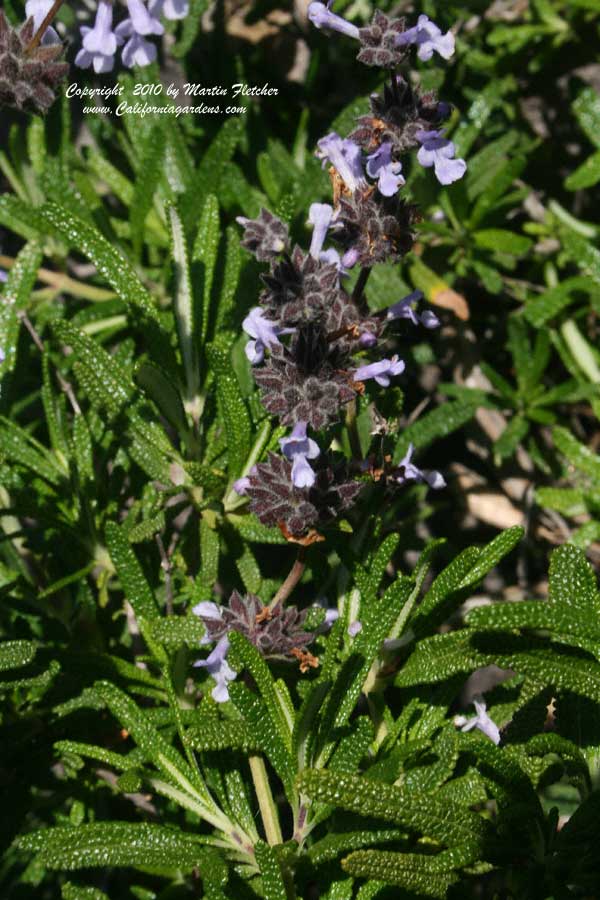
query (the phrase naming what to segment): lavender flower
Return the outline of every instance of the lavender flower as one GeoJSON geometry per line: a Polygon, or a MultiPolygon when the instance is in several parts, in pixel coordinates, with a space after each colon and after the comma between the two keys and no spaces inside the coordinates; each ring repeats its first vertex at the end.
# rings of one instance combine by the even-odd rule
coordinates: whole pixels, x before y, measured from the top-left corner
{"type": "Polygon", "coordinates": [[[402,168],[401,162],[393,162],[391,153],[392,144],[389,140],[382,143],[376,151],[367,156],[367,162],[366,169],[367,173],[370,177],[378,179],[378,188],[381,194],[387,197],[393,196],[398,191],[399,187],[405,184],[405,180],[400,173],[402,168]]]}
{"type": "Polygon", "coordinates": [[[399,359],[396,354],[390,359],[386,359],[360,367],[354,372],[354,381],[365,381],[373,378],[378,384],[384,387],[388,387],[390,383],[390,378],[400,374],[404,371],[405,367],[404,361],[399,359]]]}
{"type": "Polygon", "coordinates": [[[319,29],[324,28],[330,30],[339,32],[355,39],[359,39],[359,31],[358,27],[330,11],[332,0],[326,5],[320,2],[313,2],[309,4],[307,14],[310,21],[319,29]]]}
{"type": "Polygon", "coordinates": [[[426,482],[432,489],[440,489],[445,487],[445,481],[442,475],[438,471],[432,470],[421,470],[411,462],[414,451],[414,445],[410,443],[407,452],[398,465],[394,479],[398,484],[402,484],[407,481],[426,482]]]}
{"type": "Polygon", "coordinates": [[[358,620],[351,622],[347,630],[350,637],[354,637],[361,632],[363,627],[362,623],[358,620]]]}
{"type": "Polygon", "coordinates": [[[245,496],[248,488],[250,484],[250,476],[256,473],[256,466],[253,466],[250,470],[247,476],[243,476],[236,480],[233,484],[233,490],[241,496],[245,496]]]}
{"type": "Polygon", "coordinates": [[[295,487],[302,488],[309,488],[314,485],[316,478],[314,471],[308,463],[308,459],[316,459],[320,454],[320,450],[315,441],[307,437],[307,423],[302,421],[295,424],[290,436],[279,439],[280,447],[285,457],[292,462],[291,479],[295,487]]]}
{"type": "Polygon", "coordinates": [[[112,3],[105,0],[100,0],[97,9],[95,21],[93,28],[82,26],[80,30],[83,39],[82,46],[75,59],[75,65],[81,68],[87,68],[92,67],[96,73],[102,73],[112,71],[114,64],[114,57],[117,47],[123,42],[112,29],[113,11],[112,3]]]}
{"type": "Polygon", "coordinates": [[[413,43],[418,46],[417,54],[420,60],[427,61],[432,57],[434,51],[445,59],[449,59],[453,55],[455,47],[455,38],[450,30],[444,36],[440,28],[423,14],[418,17],[417,25],[405,31],[397,36],[396,40],[397,46],[405,46],[413,43]]]}
{"type": "Polygon", "coordinates": [[[215,681],[215,686],[210,694],[216,702],[221,703],[229,701],[228,684],[236,678],[237,674],[229,665],[226,660],[226,656],[229,649],[229,639],[225,636],[220,639],[211,653],[205,660],[201,660],[194,663],[194,667],[205,667],[215,681]]]}
{"type": "Polygon", "coordinates": [[[433,166],[436,177],[441,184],[448,185],[461,178],[466,170],[466,162],[462,159],[454,159],[455,151],[455,146],[453,142],[443,136],[443,130],[422,131],[417,132],[416,137],[422,145],[417,154],[418,163],[427,168],[433,166]]]}
{"type": "Polygon", "coordinates": [[[365,331],[360,334],[358,342],[360,347],[363,349],[370,349],[377,345],[377,336],[369,331],[365,331]]]}
{"type": "Polygon", "coordinates": [[[149,7],[150,13],[153,17],[157,18],[162,15],[169,20],[179,20],[185,18],[189,12],[189,0],[151,0],[149,7]]]}
{"type": "Polygon", "coordinates": [[[350,249],[346,251],[342,257],[341,263],[344,268],[350,269],[354,267],[358,261],[360,255],[358,249],[354,248],[350,248],[350,249]]]}
{"type": "Polygon", "coordinates": [[[331,608],[333,609],[327,609],[325,613],[325,618],[322,627],[331,628],[334,623],[338,620],[339,616],[339,610],[331,608]]]}
{"type": "Polygon", "coordinates": [[[359,188],[366,187],[367,183],[364,175],[361,150],[359,146],[349,139],[342,139],[337,133],[333,132],[318,140],[318,145],[317,157],[323,159],[323,165],[328,159],[338,173],[348,190],[353,193],[359,188]]]}
{"type": "Polygon", "coordinates": [[[267,319],[260,307],[254,307],[243,321],[242,326],[245,332],[255,339],[247,342],[245,349],[246,355],[252,365],[260,364],[264,360],[265,350],[280,345],[279,335],[293,333],[294,329],[282,328],[275,323],[267,319]]]}
{"type": "Polygon", "coordinates": [[[310,205],[308,223],[313,226],[313,231],[309,253],[315,259],[320,259],[322,249],[333,215],[333,207],[328,204],[314,203],[310,205]]]}
{"type": "Polygon", "coordinates": [[[2,269],[0,269],[0,283],[5,283],[8,279],[8,275],[6,271],[2,269]]]}
{"type": "Polygon", "coordinates": [[[431,310],[425,310],[419,314],[415,310],[416,303],[423,298],[423,293],[419,290],[413,292],[387,309],[386,319],[390,320],[401,318],[410,320],[412,324],[417,325],[420,323],[430,330],[437,327],[441,324],[438,318],[431,310]]]}
{"type": "Polygon", "coordinates": [[[462,732],[467,732],[476,727],[497,745],[500,743],[500,732],[498,727],[487,714],[485,701],[480,694],[473,698],[473,703],[475,707],[476,716],[468,720],[461,728],[462,732]]]}
{"type": "MultiPolygon", "coordinates": [[[[34,22],[34,30],[37,31],[40,27],[46,16],[53,4],[53,0],[27,0],[25,7],[26,18],[32,17],[34,22]]],[[[42,38],[41,45],[47,45],[60,43],[60,38],[57,32],[52,26],[48,26],[42,38]]]]}
{"type": "Polygon", "coordinates": [[[117,39],[128,40],[122,52],[122,58],[124,65],[131,69],[135,65],[142,67],[151,63],[156,59],[157,51],[155,46],[145,39],[147,35],[163,35],[164,27],[160,22],[149,10],[141,0],[127,0],[129,17],[119,24],[115,30],[117,39]]]}

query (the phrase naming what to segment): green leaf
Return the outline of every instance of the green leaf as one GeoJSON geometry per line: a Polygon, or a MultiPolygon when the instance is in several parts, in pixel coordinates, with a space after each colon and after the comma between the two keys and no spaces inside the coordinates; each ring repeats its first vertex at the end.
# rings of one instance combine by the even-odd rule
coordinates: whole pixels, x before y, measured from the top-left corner
{"type": "Polygon", "coordinates": [[[577,299],[577,294],[600,297],[600,290],[584,276],[575,276],[565,280],[558,285],[528,301],[524,310],[524,315],[534,326],[539,327],[561,312],[577,299]]]}
{"type": "Polygon", "coordinates": [[[140,255],[144,237],[144,227],[147,215],[153,207],[154,196],[163,175],[166,138],[165,122],[161,122],[149,130],[141,149],[141,160],[137,171],[133,194],[129,211],[134,251],[136,256],[140,255]]]}
{"type": "Polygon", "coordinates": [[[120,526],[113,522],[107,522],[105,532],[107,547],[116,570],[123,590],[137,617],[143,617],[151,620],[157,617],[159,613],[153,593],[127,537],[120,526]]]}
{"type": "Polygon", "coordinates": [[[595,622],[600,612],[600,596],[597,587],[595,573],[582,550],[570,544],[566,544],[552,552],[550,561],[549,578],[549,599],[552,604],[563,604],[584,616],[591,628],[595,622]]]}
{"type": "Polygon", "coordinates": [[[192,259],[203,264],[202,318],[201,325],[201,344],[205,342],[209,333],[211,306],[211,296],[220,238],[219,204],[216,196],[209,194],[205,200],[193,249],[192,259]]]}
{"type": "Polygon", "coordinates": [[[197,866],[201,869],[207,859],[206,838],[165,826],[124,822],[104,822],[91,824],[42,829],[19,837],[15,845],[21,850],[35,853],[40,863],[48,868],[71,870],[96,867],[150,867],[189,871],[197,866]]]}
{"type": "Polygon", "coordinates": [[[596,90],[591,87],[586,87],[581,92],[572,105],[573,112],[574,112],[582,129],[595,147],[600,148],[600,98],[596,90]]]}
{"type": "Polygon", "coordinates": [[[77,885],[71,882],[67,882],[61,887],[62,896],[62,900],[109,900],[108,896],[102,891],[96,888],[77,885]]]}
{"type": "Polygon", "coordinates": [[[37,274],[43,258],[42,247],[38,240],[32,240],[20,250],[9,272],[0,303],[0,345],[4,352],[5,358],[0,363],[0,375],[13,370],[16,360],[17,341],[19,330],[18,312],[28,308],[31,294],[37,278],[37,274]]]}
{"type": "Polygon", "coordinates": [[[43,445],[16,424],[5,418],[0,416],[0,453],[13,462],[30,470],[53,485],[59,485],[63,480],[65,474],[55,456],[43,445]]]}
{"type": "Polygon", "coordinates": [[[299,790],[314,802],[330,803],[361,816],[371,816],[392,821],[411,831],[434,839],[447,845],[463,842],[471,847],[479,843],[485,831],[485,823],[478,815],[467,810],[449,809],[446,804],[438,802],[434,796],[422,795],[417,803],[400,788],[361,776],[322,770],[306,770],[299,775],[298,782],[299,790]]]}
{"type": "Polygon", "coordinates": [[[240,750],[246,753],[257,752],[264,749],[256,736],[249,731],[245,723],[236,721],[221,721],[205,717],[199,725],[191,726],[185,733],[185,743],[197,751],[221,751],[227,749],[240,750]]]}
{"type": "Polygon", "coordinates": [[[357,850],[369,845],[397,841],[405,837],[406,832],[398,829],[368,829],[361,831],[344,832],[340,834],[330,833],[314,844],[308,850],[308,854],[312,862],[316,865],[334,860],[342,853],[353,850],[357,850]]]}
{"type": "Polygon", "coordinates": [[[572,260],[584,274],[593,280],[594,284],[600,285],[600,250],[584,238],[572,231],[564,229],[560,235],[564,250],[572,260]]]}
{"type": "Polygon", "coordinates": [[[516,414],[509,422],[500,435],[493,443],[493,450],[495,455],[502,459],[512,456],[529,431],[529,423],[524,415],[516,414]]]}
{"type": "Polygon", "coordinates": [[[261,875],[262,881],[263,893],[265,900],[289,900],[281,863],[277,853],[275,849],[262,841],[257,841],[254,847],[257,861],[261,875]]]}
{"type": "Polygon", "coordinates": [[[240,387],[232,367],[230,349],[225,347],[222,341],[217,341],[207,346],[207,353],[210,365],[216,377],[217,395],[226,430],[229,464],[229,473],[231,477],[236,477],[244,466],[250,450],[252,437],[252,430],[250,418],[240,387]]]}
{"type": "Polygon", "coordinates": [[[445,437],[460,428],[474,416],[477,408],[476,403],[464,402],[448,402],[427,413],[403,430],[394,452],[394,462],[398,463],[404,456],[410,443],[414,444],[418,451],[423,449],[439,438],[445,437]]]}
{"type": "Polygon", "coordinates": [[[286,713],[279,700],[272,675],[264,659],[257,649],[240,633],[236,631],[232,631],[229,636],[233,660],[238,659],[243,666],[248,669],[256,683],[269,714],[273,725],[287,749],[291,751],[291,728],[288,722],[286,713]]]}
{"type": "Polygon", "coordinates": [[[57,237],[61,238],[70,246],[78,250],[94,264],[100,276],[107,281],[123,301],[138,309],[150,319],[158,318],[155,305],[149,293],[143,285],[132,266],[113,245],[101,235],[97,229],[56,204],[50,203],[39,210],[49,232],[57,237]]]}
{"type": "Polygon", "coordinates": [[[476,246],[496,252],[519,256],[523,255],[529,250],[533,243],[530,238],[502,229],[487,229],[474,232],[473,237],[476,246]]]}
{"type": "Polygon", "coordinates": [[[593,478],[596,482],[600,483],[600,457],[587,447],[579,442],[566,428],[557,427],[552,430],[552,435],[557,448],[577,470],[593,478]]]}
{"type": "Polygon", "coordinates": [[[27,665],[34,659],[36,652],[35,644],[32,641],[22,640],[0,642],[0,671],[21,667],[27,665]]]}
{"type": "Polygon", "coordinates": [[[169,212],[171,231],[171,245],[175,275],[175,290],[173,303],[178,332],[179,342],[185,370],[188,400],[192,400],[196,396],[199,383],[199,370],[197,349],[198,331],[195,319],[195,306],[191,280],[186,237],[180,217],[175,207],[171,205],[169,212]]]}
{"type": "Polygon", "coordinates": [[[158,366],[151,362],[144,361],[136,367],[134,377],[136,382],[156,404],[161,413],[179,434],[186,434],[187,426],[184,409],[179,391],[165,371],[158,366]]]}
{"type": "Polygon", "coordinates": [[[191,0],[188,14],[183,18],[181,33],[178,41],[170,49],[170,53],[177,59],[184,58],[193,46],[201,29],[202,17],[209,5],[210,0],[191,0]]]}
{"type": "Polygon", "coordinates": [[[131,380],[128,373],[113,356],[91,338],[65,321],[58,321],[52,325],[58,339],[73,349],[75,355],[74,370],[82,387],[92,403],[115,417],[120,413],[129,399],[131,392],[131,380]]]}
{"type": "Polygon", "coordinates": [[[363,850],[353,853],[341,862],[344,870],[357,877],[373,879],[396,885],[410,891],[416,892],[420,896],[444,899],[451,884],[458,880],[458,874],[450,869],[453,864],[461,866],[463,859],[472,862],[473,853],[443,853],[432,856],[422,854],[400,853],[372,850],[363,850]]]}
{"type": "Polygon", "coordinates": [[[600,153],[598,150],[586,160],[565,179],[565,187],[569,190],[581,190],[595,185],[600,179],[600,153]]]}

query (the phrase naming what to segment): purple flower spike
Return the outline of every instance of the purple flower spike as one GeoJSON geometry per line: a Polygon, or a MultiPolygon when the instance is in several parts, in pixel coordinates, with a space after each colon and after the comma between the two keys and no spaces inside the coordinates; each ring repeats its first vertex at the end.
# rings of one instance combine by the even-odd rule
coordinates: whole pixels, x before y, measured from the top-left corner
{"type": "Polygon", "coordinates": [[[440,28],[423,14],[418,17],[417,25],[405,31],[397,36],[396,43],[399,47],[414,44],[418,46],[417,56],[423,61],[429,61],[435,51],[445,59],[449,59],[453,54],[455,49],[455,39],[453,33],[449,30],[444,36],[440,28]]]}
{"type": "MultiPolygon", "coordinates": [[[[38,30],[53,4],[53,0],[27,0],[25,7],[26,18],[32,17],[34,21],[34,31],[38,30]]],[[[60,38],[57,32],[52,26],[48,26],[42,38],[41,45],[48,45],[55,44],[60,42],[60,38]]]]}
{"type": "Polygon", "coordinates": [[[383,196],[390,197],[397,193],[399,187],[405,184],[405,180],[400,173],[403,165],[399,162],[393,162],[391,153],[392,147],[392,143],[388,141],[382,143],[378,149],[373,153],[367,156],[367,161],[366,170],[368,175],[373,178],[378,178],[378,189],[383,196]]]}
{"type": "Polygon", "coordinates": [[[314,484],[316,476],[307,459],[316,459],[320,454],[320,449],[315,441],[307,437],[307,423],[302,421],[295,424],[290,436],[279,440],[280,447],[285,457],[292,462],[291,478],[295,487],[302,488],[310,488],[314,484]]]}
{"type": "Polygon", "coordinates": [[[476,716],[467,721],[465,725],[460,729],[465,733],[476,727],[480,730],[491,740],[497,745],[500,743],[500,732],[498,727],[489,716],[486,710],[486,705],[482,696],[478,694],[473,700],[476,712],[476,716]]]}
{"type": "Polygon", "coordinates": [[[446,483],[440,472],[433,470],[422,470],[412,463],[412,458],[414,451],[414,445],[411,443],[404,458],[399,463],[397,469],[397,474],[395,478],[397,484],[402,484],[408,481],[425,482],[433,489],[440,489],[445,487],[446,483]]]}
{"type": "Polygon", "coordinates": [[[112,30],[113,10],[112,4],[104,0],[100,0],[97,9],[95,21],[93,28],[84,26],[80,29],[82,37],[82,48],[76,56],[75,63],[78,67],[85,68],[93,67],[95,73],[102,73],[112,71],[114,64],[114,56],[118,46],[123,40],[112,30]]]}
{"type": "Polygon", "coordinates": [[[455,147],[453,142],[443,136],[443,131],[439,130],[430,131],[417,131],[416,137],[422,145],[417,154],[418,163],[427,168],[433,166],[436,177],[441,184],[448,185],[461,178],[467,169],[464,159],[454,159],[455,147]]]}
{"type": "Polygon", "coordinates": [[[355,39],[359,39],[359,28],[343,18],[333,13],[329,8],[330,4],[326,5],[320,2],[313,2],[309,4],[307,13],[309,20],[319,29],[323,28],[339,32],[355,39]]]}
{"type": "Polygon", "coordinates": [[[362,623],[358,619],[350,624],[347,630],[350,637],[354,637],[361,632],[363,627],[362,623]]]}
{"type": "Polygon", "coordinates": [[[340,176],[349,190],[353,193],[360,187],[366,186],[366,181],[364,175],[361,150],[359,146],[349,139],[343,139],[337,134],[333,132],[318,140],[318,145],[317,157],[323,159],[323,165],[328,159],[340,176]]]}
{"type": "Polygon", "coordinates": [[[313,231],[309,253],[313,258],[318,260],[333,216],[333,208],[328,204],[314,203],[310,205],[308,223],[313,226],[313,231]]]}
{"type": "Polygon", "coordinates": [[[229,700],[228,683],[236,679],[237,673],[231,669],[226,660],[226,656],[229,649],[229,639],[225,636],[220,639],[215,647],[206,660],[201,660],[194,663],[194,667],[205,667],[216,683],[211,693],[214,700],[219,703],[227,702],[229,700]]]}
{"type": "Polygon", "coordinates": [[[396,354],[390,359],[386,359],[360,367],[354,372],[354,381],[365,381],[373,378],[381,387],[389,387],[391,377],[401,374],[405,370],[405,365],[404,361],[399,359],[396,354]]]}
{"type": "Polygon", "coordinates": [[[293,333],[294,329],[288,328],[282,328],[275,323],[267,319],[260,307],[254,307],[242,323],[243,330],[254,339],[248,342],[245,349],[246,355],[252,365],[260,364],[264,360],[265,350],[280,345],[279,335],[293,333]]]}

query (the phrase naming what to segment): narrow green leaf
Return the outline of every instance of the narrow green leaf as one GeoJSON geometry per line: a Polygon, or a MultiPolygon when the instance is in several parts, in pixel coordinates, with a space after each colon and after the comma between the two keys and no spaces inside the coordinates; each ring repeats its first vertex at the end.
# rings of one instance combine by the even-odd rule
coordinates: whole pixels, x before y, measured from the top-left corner
{"type": "Polygon", "coordinates": [[[116,569],[124,592],[137,617],[143,617],[151,620],[158,616],[158,608],[150,586],[122,528],[115,522],[107,522],[105,529],[106,542],[111,558],[116,569]]]}
{"type": "Polygon", "coordinates": [[[181,352],[185,370],[188,400],[192,400],[196,396],[199,383],[199,368],[197,350],[198,331],[195,319],[195,307],[190,274],[187,241],[181,220],[175,206],[170,206],[169,211],[171,229],[172,251],[175,274],[175,290],[173,302],[181,352]]]}

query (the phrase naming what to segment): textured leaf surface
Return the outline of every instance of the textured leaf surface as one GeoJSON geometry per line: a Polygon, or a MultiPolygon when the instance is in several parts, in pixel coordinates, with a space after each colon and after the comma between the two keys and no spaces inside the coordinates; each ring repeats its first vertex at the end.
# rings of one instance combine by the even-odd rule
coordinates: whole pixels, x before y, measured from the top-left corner
{"type": "Polygon", "coordinates": [[[73,870],[90,867],[129,866],[159,867],[188,870],[205,862],[207,851],[202,837],[187,834],[177,829],[156,825],[119,822],[105,822],[94,824],[86,824],[75,827],[66,826],[41,830],[20,837],[16,842],[19,849],[36,853],[40,862],[49,868],[73,870]]]}

